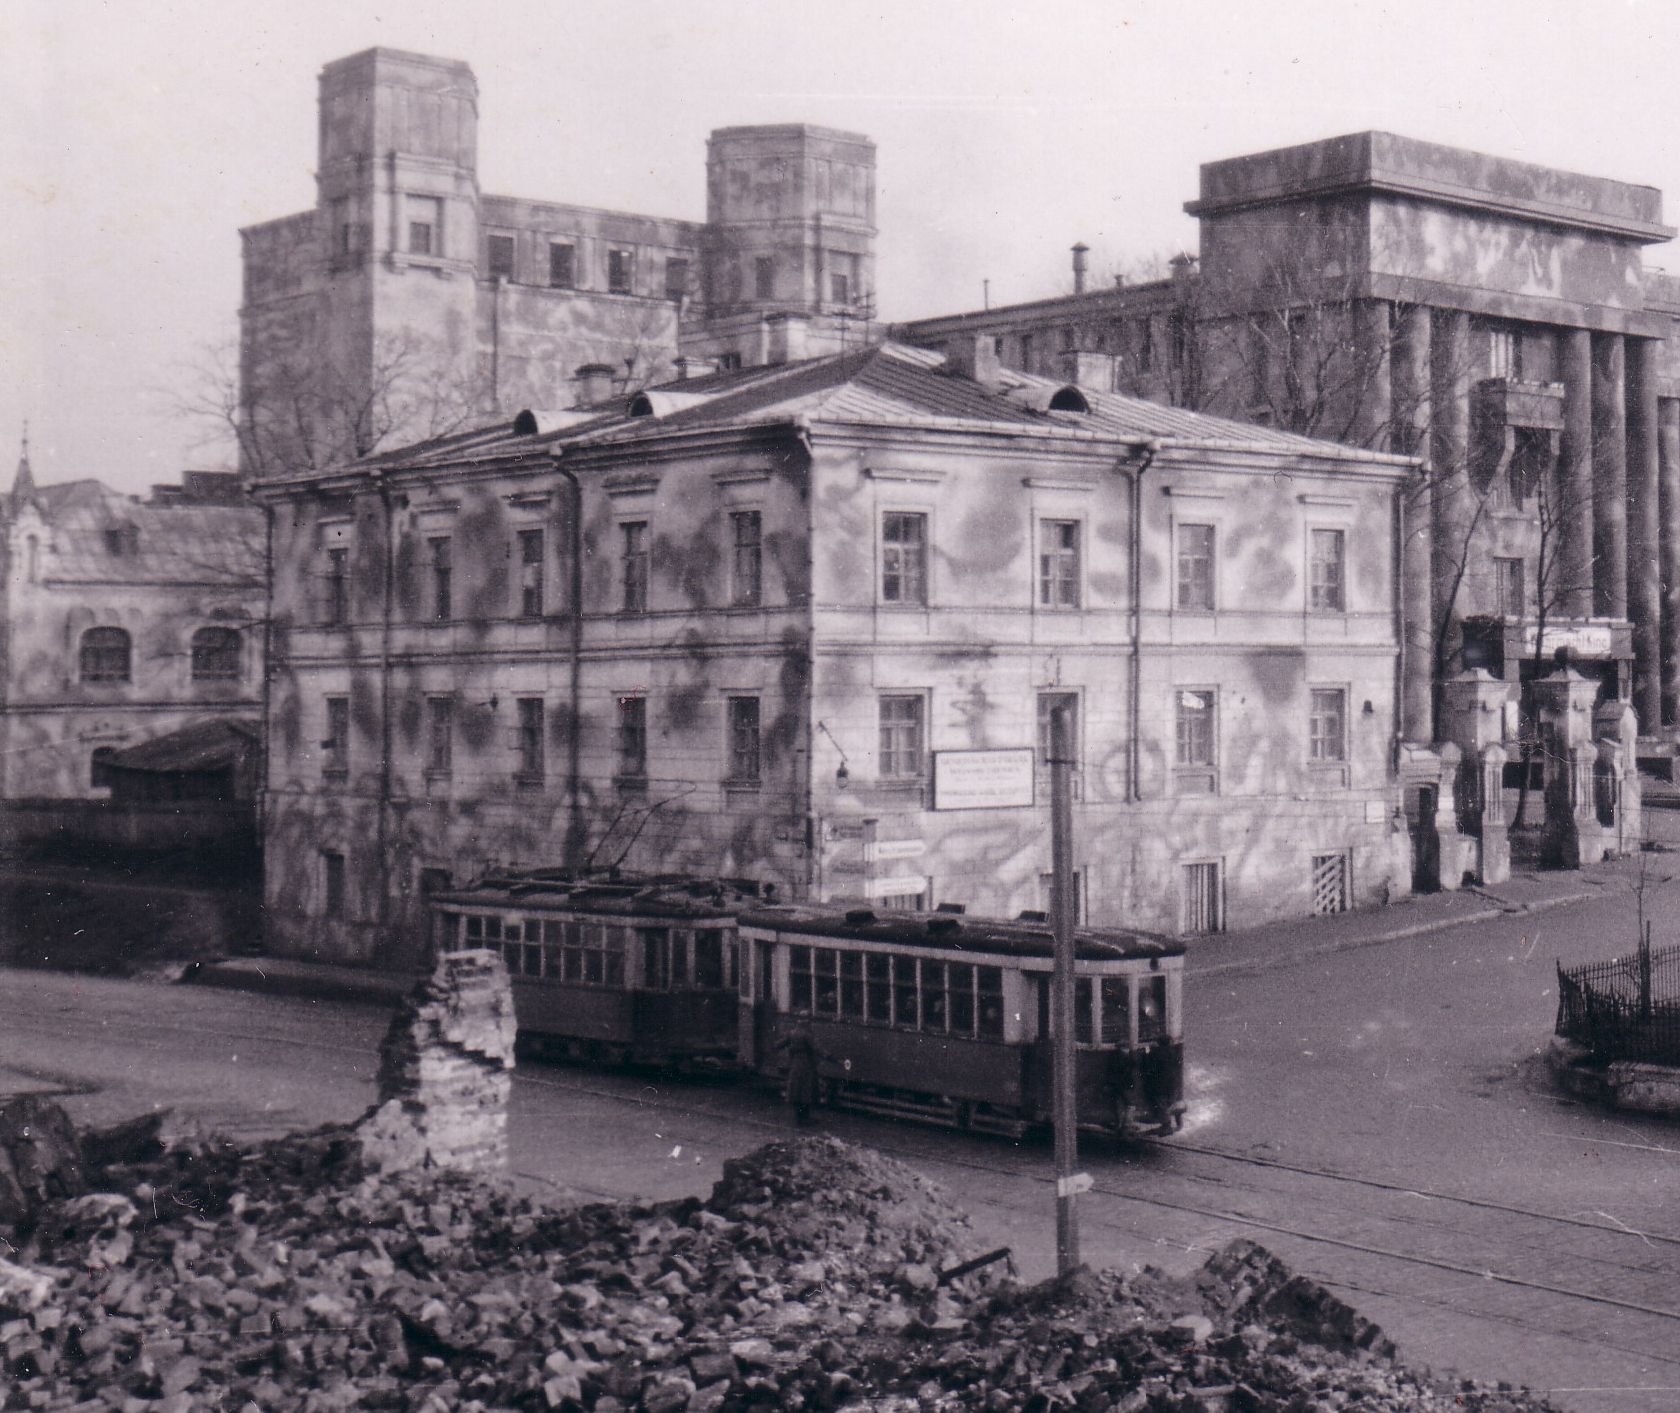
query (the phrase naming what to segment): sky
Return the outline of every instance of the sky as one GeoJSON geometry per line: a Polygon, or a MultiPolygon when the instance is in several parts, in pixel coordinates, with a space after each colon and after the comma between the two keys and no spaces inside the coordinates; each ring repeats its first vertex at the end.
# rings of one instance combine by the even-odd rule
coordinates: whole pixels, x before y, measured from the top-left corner
{"type": "MultiPolygon", "coordinates": [[[[0,0],[0,291],[0,487],[6,486],[26,418],[38,482],[93,476],[130,492],[228,462],[232,450],[179,410],[207,356],[235,340],[240,281],[238,227],[313,206],[316,76],[324,62],[379,44],[467,60],[480,85],[479,177],[483,191],[703,219],[705,136],[727,124],[806,121],[866,132],[878,144],[878,310],[888,320],[979,307],[987,280],[994,305],[1068,291],[1072,243],[1089,245],[1093,281],[1141,271],[1196,239],[1181,205],[1196,195],[1199,163],[1372,127],[1668,190],[1668,220],[1680,221],[1680,6],[1669,0],[1403,0],[1202,0],[1044,0],[1010,5],[989,0],[609,0],[448,0],[115,0],[0,0]]],[[[1668,246],[1648,251],[1648,262],[1680,269],[1668,246]]]]}

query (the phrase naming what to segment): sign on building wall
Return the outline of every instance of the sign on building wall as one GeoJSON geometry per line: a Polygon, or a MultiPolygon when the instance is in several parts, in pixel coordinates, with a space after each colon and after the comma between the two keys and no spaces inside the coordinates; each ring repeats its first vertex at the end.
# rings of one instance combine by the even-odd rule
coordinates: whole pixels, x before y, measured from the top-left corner
{"type": "Polygon", "coordinates": [[[1034,751],[1029,748],[990,750],[944,751],[934,752],[933,809],[948,810],[1031,807],[1034,803],[1034,751]]]}
{"type": "MultiPolygon", "coordinates": [[[[1613,630],[1609,624],[1547,624],[1544,649],[1549,654],[1563,647],[1580,656],[1601,657],[1610,656],[1613,646],[1613,630]]],[[[1525,624],[1523,631],[1523,649],[1526,654],[1534,653],[1539,630],[1538,623],[1525,624]]]]}

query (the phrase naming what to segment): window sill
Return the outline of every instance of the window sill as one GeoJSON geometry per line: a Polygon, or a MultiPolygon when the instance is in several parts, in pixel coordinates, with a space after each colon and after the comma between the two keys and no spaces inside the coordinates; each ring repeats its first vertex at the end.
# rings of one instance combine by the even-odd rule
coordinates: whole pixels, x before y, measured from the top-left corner
{"type": "Polygon", "coordinates": [[[535,792],[543,790],[546,785],[546,775],[516,774],[514,778],[514,782],[517,789],[528,792],[535,792]]]}
{"type": "Polygon", "coordinates": [[[347,768],[334,768],[324,768],[321,773],[321,778],[325,781],[340,783],[346,782],[350,776],[347,768]]]}
{"type": "Polygon", "coordinates": [[[762,790],[762,780],[726,780],[722,782],[722,788],[727,794],[758,795],[762,790]]]}
{"type": "Polygon", "coordinates": [[[1175,796],[1214,796],[1218,794],[1218,782],[1216,774],[1211,769],[1185,767],[1175,770],[1173,780],[1175,796]]]}
{"type": "Polygon", "coordinates": [[[1317,790],[1345,789],[1349,787],[1349,775],[1348,766],[1345,761],[1314,761],[1309,763],[1309,777],[1312,787],[1317,790]]]}
{"type": "Polygon", "coordinates": [[[880,609],[891,612],[899,611],[906,612],[926,612],[931,605],[925,601],[916,602],[896,601],[881,599],[876,606],[880,609]]]}

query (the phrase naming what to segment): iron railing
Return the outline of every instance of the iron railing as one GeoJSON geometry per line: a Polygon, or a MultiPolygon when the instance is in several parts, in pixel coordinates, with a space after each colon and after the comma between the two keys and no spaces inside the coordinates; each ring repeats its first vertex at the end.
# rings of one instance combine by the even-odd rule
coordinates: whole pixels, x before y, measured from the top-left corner
{"type": "Polygon", "coordinates": [[[1566,969],[1558,965],[1559,998],[1556,1033],[1586,1047],[1597,1061],[1607,1062],[1621,1060],[1680,1066],[1680,945],[1654,949],[1647,946],[1628,956],[1566,969]]]}

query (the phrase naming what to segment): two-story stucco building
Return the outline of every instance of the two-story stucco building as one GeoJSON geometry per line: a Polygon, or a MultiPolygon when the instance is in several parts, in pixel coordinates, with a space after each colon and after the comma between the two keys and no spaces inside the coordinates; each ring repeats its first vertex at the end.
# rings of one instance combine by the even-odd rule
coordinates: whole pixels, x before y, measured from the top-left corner
{"type": "Polygon", "coordinates": [[[262,488],[274,522],[274,645],[266,847],[271,945],[293,954],[399,963],[424,945],[424,894],[507,863],[682,869],[774,881],[787,896],[966,906],[1002,915],[1042,905],[1049,866],[1045,726],[1056,705],[1072,707],[1078,738],[1077,860],[1083,909],[1092,920],[1194,931],[1373,902],[1410,886],[1405,836],[1394,822],[1398,636],[1397,502],[1417,463],[1004,371],[985,340],[938,355],[894,345],[671,383],[603,411],[519,420],[262,488]]]}
{"type": "Polygon", "coordinates": [[[103,762],[121,750],[206,720],[259,720],[263,677],[261,653],[265,596],[263,511],[243,499],[233,475],[187,472],[181,487],[158,487],[145,499],[119,493],[93,479],[36,486],[25,451],[10,496],[0,498],[0,798],[87,799],[108,794],[103,762]]]}

